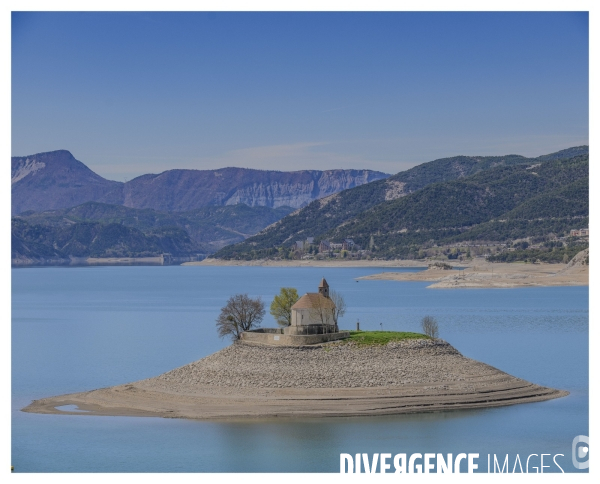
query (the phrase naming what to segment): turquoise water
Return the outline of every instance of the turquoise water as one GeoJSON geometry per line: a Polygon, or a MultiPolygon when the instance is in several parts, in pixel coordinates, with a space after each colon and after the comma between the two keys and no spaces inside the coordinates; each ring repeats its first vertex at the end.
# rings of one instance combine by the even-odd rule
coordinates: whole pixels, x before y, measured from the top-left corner
{"type": "MultiPolygon", "coordinates": [[[[168,267],[109,267],[12,269],[12,464],[17,472],[339,472],[339,453],[480,453],[480,470],[487,471],[487,454],[496,454],[499,460],[508,454],[511,467],[517,453],[522,461],[530,454],[565,454],[556,460],[567,473],[576,471],[571,462],[571,442],[576,435],[588,435],[588,287],[569,287],[508,289],[430,290],[422,282],[355,281],[356,277],[382,271],[378,269],[352,268],[168,267]],[[492,409],[387,417],[249,421],[220,423],[152,418],[106,417],[28,414],[18,411],[33,399],[115,385],[150,377],[216,352],[229,343],[217,337],[214,321],[230,294],[246,292],[270,302],[281,286],[295,286],[300,294],[315,291],[322,276],[345,297],[349,308],[340,326],[354,329],[358,318],[362,329],[419,331],[420,318],[429,314],[439,321],[440,335],[467,356],[536,383],[570,391],[568,398],[492,409]]],[[[275,326],[268,313],[262,326],[275,326]]]]}

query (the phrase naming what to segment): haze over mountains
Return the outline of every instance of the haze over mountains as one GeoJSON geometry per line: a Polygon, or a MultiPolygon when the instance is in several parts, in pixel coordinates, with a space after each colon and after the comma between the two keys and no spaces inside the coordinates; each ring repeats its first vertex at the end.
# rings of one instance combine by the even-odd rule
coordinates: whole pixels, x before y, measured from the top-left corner
{"type": "Polygon", "coordinates": [[[99,176],[65,150],[11,158],[12,214],[18,214],[30,210],[37,211],[72,207],[90,201],[120,205],[132,208],[149,208],[160,211],[179,212],[189,211],[208,206],[222,206],[243,203],[251,207],[260,206],[275,208],[285,206],[299,208],[316,199],[353,187],[390,176],[384,173],[368,170],[331,170],[321,171],[307,170],[290,172],[257,170],[240,168],[226,168],[215,170],[171,170],[158,174],[143,175],[125,183],[107,180],[99,176]]]}

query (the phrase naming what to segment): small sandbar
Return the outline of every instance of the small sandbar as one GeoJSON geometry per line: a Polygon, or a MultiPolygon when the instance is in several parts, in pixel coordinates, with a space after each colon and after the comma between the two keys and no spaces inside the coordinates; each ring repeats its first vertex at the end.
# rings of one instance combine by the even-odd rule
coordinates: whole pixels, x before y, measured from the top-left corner
{"type": "Polygon", "coordinates": [[[277,347],[255,346],[238,343],[197,361],[150,379],[102,389],[36,400],[22,410],[26,412],[54,414],[66,413],[56,408],[74,404],[79,411],[69,413],[74,415],[144,416],[197,419],[226,419],[280,417],[314,417],[386,415],[492,407],[547,400],[567,396],[568,392],[540,386],[512,376],[486,364],[465,357],[445,341],[420,339],[368,346],[339,342],[310,347],[277,347]]]}

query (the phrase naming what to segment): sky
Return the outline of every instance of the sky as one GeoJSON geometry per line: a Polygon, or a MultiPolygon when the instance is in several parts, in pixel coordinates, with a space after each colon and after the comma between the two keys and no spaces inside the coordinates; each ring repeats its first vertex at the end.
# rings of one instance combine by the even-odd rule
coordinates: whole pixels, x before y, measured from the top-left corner
{"type": "Polygon", "coordinates": [[[366,168],[394,174],[426,161],[449,156],[518,154],[535,156],[589,143],[588,14],[584,12],[132,12],[12,12],[12,101],[11,152],[14,157],[65,148],[97,173],[109,179],[124,181],[145,173],[158,173],[173,168],[210,169],[232,166],[290,171],[303,169],[366,168]]]}

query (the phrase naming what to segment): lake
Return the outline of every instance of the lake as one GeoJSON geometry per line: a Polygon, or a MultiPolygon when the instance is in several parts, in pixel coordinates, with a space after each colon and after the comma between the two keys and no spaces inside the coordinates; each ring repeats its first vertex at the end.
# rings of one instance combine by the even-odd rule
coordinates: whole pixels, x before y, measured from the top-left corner
{"type": "MultiPolygon", "coordinates": [[[[588,287],[430,290],[425,282],[355,281],[357,277],[393,269],[359,268],[305,268],[177,266],[129,267],[24,268],[12,270],[12,463],[16,472],[339,472],[340,453],[480,453],[479,470],[487,472],[487,454],[496,454],[501,461],[508,453],[511,470],[517,453],[523,461],[531,454],[565,454],[556,458],[565,472],[577,472],[571,461],[571,443],[576,435],[589,435],[588,287]],[[326,278],[331,288],[343,294],[349,307],[339,326],[353,330],[358,319],[362,330],[396,330],[420,332],[420,320],[428,314],[439,320],[440,336],[464,354],[531,382],[570,391],[568,398],[490,409],[379,417],[215,422],[152,418],[42,415],[19,412],[34,399],[115,385],[151,377],[206,356],[230,344],[216,335],[215,320],[229,296],[240,292],[262,297],[267,304],[264,326],[275,326],[268,306],[281,287],[296,287],[300,295],[315,291],[322,277],[326,278]]],[[[550,458],[550,471],[559,471],[550,458]]]]}

